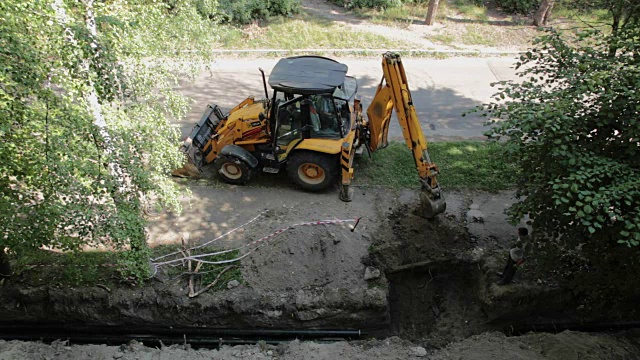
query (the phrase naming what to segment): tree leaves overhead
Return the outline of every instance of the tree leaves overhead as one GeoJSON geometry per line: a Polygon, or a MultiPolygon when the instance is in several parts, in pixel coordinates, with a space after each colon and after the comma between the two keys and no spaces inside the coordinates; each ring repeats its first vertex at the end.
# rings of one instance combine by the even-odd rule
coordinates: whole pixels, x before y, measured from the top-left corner
{"type": "MultiPolygon", "coordinates": [[[[134,2],[114,1],[93,3],[89,0],[81,2],[4,0],[0,4],[0,207],[0,249],[6,247],[18,254],[31,248],[47,246],[65,250],[77,250],[88,245],[119,249],[131,249],[144,242],[144,220],[142,216],[142,200],[149,195],[157,196],[162,204],[178,209],[178,189],[166,174],[181,164],[182,158],[177,149],[179,142],[178,131],[167,119],[183,117],[189,107],[187,101],[173,90],[178,77],[195,70],[206,55],[210,37],[190,42],[178,41],[179,35],[207,28],[206,22],[199,17],[191,18],[183,14],[169,15],[164,3],[151,1],[134,2]],[[114,163],[125,170],[131,185],[123,196],[129,201],[123,203],[114,196],[122,181],[109,172],[106,165],[114,163]],[[104,134],[96,125],[96,113],[87,100],[92,91],[97,95],[100,112],[106,123],[104,134]],[[184,54],[180,63],[175,61],[166,54],[166,43],[174,44],[172,51],[195,50],[184,54]],[[111,141],[115,151],[107,151],[105,141],[111,141]],[[95,17],[95,31],[88,23],[91,16],[95,17]],[[157,40],[171,38],[160,46],[157,40]],[[67,16],[62,22],[60,14],[67,16]]],[[[145,265],[143,256],[133,266],[145,265]]]]}

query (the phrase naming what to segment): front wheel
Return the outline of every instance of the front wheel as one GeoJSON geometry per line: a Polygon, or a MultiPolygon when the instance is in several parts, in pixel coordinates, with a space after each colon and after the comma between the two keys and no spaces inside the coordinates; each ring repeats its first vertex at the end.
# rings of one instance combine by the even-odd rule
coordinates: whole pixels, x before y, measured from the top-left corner
{"type": "Polygon", "coordinates": [[[329,187],[335,183],[339,174],[339,165],[337,156],[315,152],[307,151],[299,151],[290,155],[288,161],[287,172],[292,181],[304,189],[310,191],[320,191],[329,187]]]}
{"type": "Polygon", "coordinates": [[[249,182],[252,175],[252,170],[246,162],[238,158],[230,156],[219,156],[215,163],[215,168],[217,173],[221,180],[231,184],[243,185],[249,182]]]}

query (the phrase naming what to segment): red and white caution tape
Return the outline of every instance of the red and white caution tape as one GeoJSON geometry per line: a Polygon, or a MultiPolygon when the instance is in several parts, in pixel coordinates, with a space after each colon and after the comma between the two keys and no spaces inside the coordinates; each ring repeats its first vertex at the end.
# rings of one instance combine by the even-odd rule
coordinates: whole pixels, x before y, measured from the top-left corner
{"type": "MultiPolygon", "coordinates": [[[[230,230],[227,232],[203,244],[186,249],[187,250],[193,250],[201,248],[209,245],[242,228],[252,223],[265,214],[268,211],[263,211],[254,218],[235,228],[230,230]]],[[[171,256],[181,254],[183,250],[181,250],[161,256],[150,260],[153,262],[171,256]]]]}
{"type": "Polygon", "coordinates": [[[187,260],[193,260],[209,264],[224,264],[239,261],[246,257],[268,242],[269,241],[285,232],[300,226],[307,226],[328,225],[351,222],[355,223],[354,228],[359,222],[361,218],[356,218],[352,219],[322,220],[294,224],[277,230],[261,238],[237,248],[233,249],[204,254],[194,255],[189,256],[157,263],[152,261],[156,269],[161,266],[184,261],[187,260]],[[209,257],[247,248],[247,247],[255,246],[242,256],[232,259],[216,261],[211,261],[203,260],[203,258],[209,257]]]}

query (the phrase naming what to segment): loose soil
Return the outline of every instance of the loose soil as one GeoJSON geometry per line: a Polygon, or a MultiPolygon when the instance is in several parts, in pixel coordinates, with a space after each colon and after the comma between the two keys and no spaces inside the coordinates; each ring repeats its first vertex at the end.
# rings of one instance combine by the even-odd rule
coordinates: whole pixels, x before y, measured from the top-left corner
{"type": "Polygon", "coordinates": [[[465,340],[451,344],[440,350],[428,350],[396,337],[392,337],[385,340],[378,340],[324,344],[294,341],[276,346],[260,344],[249,346],[224,347],[218,350],[196,350],[186,349],[182,346],[164,347],[160,349],[149,348],[137,343],[119,346],[93,345],[70,345],[64,341],[51,344],[0,341],[0,360],[22,359],[26,360],[55,359],[165,359],[169,360],[196,359],[272,359],[295,360],[302,359],[325,360],[343,359],[348,360],[364,359],[371,360],[381,359],[398,360],[427,358],[435,360],[448,359],[509,360],[515,359],[530,360],[546,359],[555,360],[566,360],[637,359],[637,352],[640,347],[640,335],[637,331],[615,334],[590,334],[565,331],[559,334],[532,334],[520,337],[507,337],[501,333],[487,333],[471,337],[465,340]]]}

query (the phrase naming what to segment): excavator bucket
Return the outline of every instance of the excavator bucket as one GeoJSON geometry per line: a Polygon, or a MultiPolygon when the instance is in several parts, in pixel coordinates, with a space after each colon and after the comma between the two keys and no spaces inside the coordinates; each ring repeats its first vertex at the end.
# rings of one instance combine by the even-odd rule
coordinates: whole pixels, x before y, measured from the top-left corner
{"type": "Polygon", "coordinates": [[[434,189],[423,180],[420,196],[420,202],[419,215],[429,219],[433,218],[446,210],[446,202],[444,196],[440,190],[439,187],[434,189]]]}

